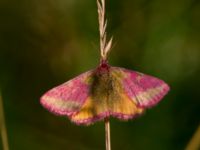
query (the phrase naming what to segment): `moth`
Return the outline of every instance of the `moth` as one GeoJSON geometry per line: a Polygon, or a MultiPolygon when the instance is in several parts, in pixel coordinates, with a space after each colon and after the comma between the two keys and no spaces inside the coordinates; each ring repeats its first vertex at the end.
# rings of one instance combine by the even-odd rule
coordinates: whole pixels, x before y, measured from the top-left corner
{"type": "Polygon", "coordinates": [[[88,125],[94,123],[94,122],[111,116],[123,120],[128,120],[142,114],[146,108],[149,108],[155,105],[166,95],[169,90],[169,86],[163,81],[155,77],[138,72],[118,67],[113,67],[108,64],[107,60],[101,60],[101,61],[98,67],[92,70],[86,72],[65,83],[58,86],[50,90],[41,97],[41,104],[47,109],[51,112],[57,115],[67,116],[73,122],[79,125],[83,124],[88,125]]]}

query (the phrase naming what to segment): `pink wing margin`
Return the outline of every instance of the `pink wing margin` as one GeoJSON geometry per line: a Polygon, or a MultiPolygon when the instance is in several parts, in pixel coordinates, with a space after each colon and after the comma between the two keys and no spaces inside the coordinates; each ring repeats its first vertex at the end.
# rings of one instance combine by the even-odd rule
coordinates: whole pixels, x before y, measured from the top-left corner
{"type": "Polygon", "coordinates": [[[128,96],[136,103],[138,107],[144,108],[148,108],[152,107],[158,103],[168,92],[170,89],[170,87],[163,81],[155,77],[149,76],[151,75],[146,75],[142,73],[122,68],[116,68],[121,70],[125,77],[122,84],[128,96]]]}
{"type": "Polygon", "coordinates": [[[74,114],[79,111],[83,104],[87,98],[89,94],[89,86],[86,81],[91,75],[92,73],[92,71],[88,71],[72,79],[67,82],[60,85],[52,89],[47,92],[41,97],[40,102],[46,109],[53,113],[57,115],[65,115],[70,116],[74,114]]]}

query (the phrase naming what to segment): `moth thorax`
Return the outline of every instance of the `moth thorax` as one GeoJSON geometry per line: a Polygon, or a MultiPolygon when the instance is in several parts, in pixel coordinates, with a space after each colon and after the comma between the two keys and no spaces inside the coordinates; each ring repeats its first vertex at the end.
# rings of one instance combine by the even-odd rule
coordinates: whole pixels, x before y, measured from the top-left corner
{"type": "Polygon", "coordinates": [[[103,96],[103,95],[107,97],[109,93],[109,92],[113,90],[112,81],[112,76],[111,76],[109,71],[108,70],[104,68],[105,69],[98,68],[101,70],[97,70],[99,71],[94,75],[94,79],[93,79],[91,91],[93,96],[95,97],[99,97],[99,98],[103,96]]]}

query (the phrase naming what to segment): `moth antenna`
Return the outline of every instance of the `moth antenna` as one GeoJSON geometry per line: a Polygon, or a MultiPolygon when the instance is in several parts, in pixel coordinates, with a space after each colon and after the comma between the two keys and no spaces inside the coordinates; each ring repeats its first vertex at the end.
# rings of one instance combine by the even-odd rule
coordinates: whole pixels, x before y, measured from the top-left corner
{"type": "Polygon", "coordinates": [[[106,10],[105,7],[105,0],[97,0],[98,14],[99,25],[100,41],[100,46],[101,58],[102,60],[106,60],[109,52],[110,52],[112,45],[113,37],[111,38],[107,41],[107,35],[106,31],[107,27],[107,19],[105,17],[106,10]]]}

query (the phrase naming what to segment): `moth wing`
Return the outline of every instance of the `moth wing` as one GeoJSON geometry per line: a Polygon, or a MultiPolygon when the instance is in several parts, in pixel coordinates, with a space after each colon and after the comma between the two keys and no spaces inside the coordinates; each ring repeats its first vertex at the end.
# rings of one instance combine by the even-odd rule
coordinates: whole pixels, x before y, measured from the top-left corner
{"type": "Polygon", "coordinates": [[[93,70],[86,72],[72,79],[67,82],[60,85],[50,90],[43,95],[40,100],[41,104],[47,109],[51,112],[58,115],[65,115],[69,116],[77,112],[81,107],[87,98],[89,94],[89,86],[88,82],[91,77],[93,70]]]}
{"type": "Polygon", "coordinates": [[[170,88],[169,87],[165,82],[155,77],[138,72],[122,68],[114,67],[116,71],[120,72],[121,74],[122,81],[121,81],[126,94],[135,102],[138,107],[144,108],[148,108],[153,106],[157,104],[168,92],[170,88]]]}

